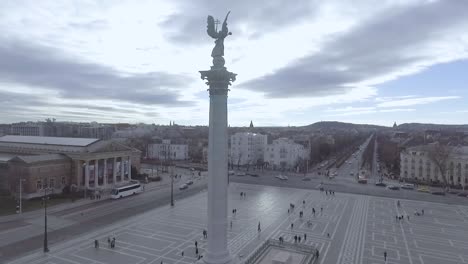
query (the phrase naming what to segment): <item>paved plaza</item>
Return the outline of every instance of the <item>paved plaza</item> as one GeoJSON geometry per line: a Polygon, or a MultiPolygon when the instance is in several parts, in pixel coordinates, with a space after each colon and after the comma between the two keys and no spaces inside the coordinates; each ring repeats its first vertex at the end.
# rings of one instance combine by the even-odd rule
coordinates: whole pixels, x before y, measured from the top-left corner
{"type": "MultiPolygon", "coordinates": [[[[233,255],[242,261],[265,240],[282,236],[289,242],[294,242],[294,236],[302,236],[301,243],[317,247],[320,251],[319,263],[335,264],[374,263],[384,263],[384,250],[388,255],[386,263],[437,264],[468,263],[468,207],[407,200],[401,200],[401,207],[397,206],[396,199],[339,193],[332,196],[317,191],[266,186],[231,183],[229,189],[229,201],[228,246],[233,255]],[[295,210],[288,214],[289,203],[295,203],[295,210]],[[415,216],[413,212],[425,210],[424,216],[415,216]],[[405,221],[395,219],[395,215],[405,215],[405,221]],[[246,192],[246,197],[241,199],[240,192],[246,192]],[[299,211],[304,211],[304,216],[300,218],[299,211]],[[256,231],[260,221],[261,232],[256,231]],[[237,209],[237,214],[232,214],[232,209],[237,209]],[[316,212],[314,217],[312,207],[316,212]],[[308,238],[304,240],[304,233],[308,238]],[[406,215],[410,216],[409,222],[406,215]]],[[[162,207],[117,223],[97,232],[89,233],[57,245],[50,246],[50,253],[37,252],[10,263],[47,264],[107,263],[112,264],[187,263],[196,262],[195,241],[198,242],[199,253],[203,256],[206,243],[201,232],[206,228],[206,191],[177,202],[175,208],[162,207]],[[116,238],[116,247],[112,249],[108,247],[107,240],[108,236],[116,238]],[[100,249],[94,249],[94,239],[99,239],[100,249]]]]}

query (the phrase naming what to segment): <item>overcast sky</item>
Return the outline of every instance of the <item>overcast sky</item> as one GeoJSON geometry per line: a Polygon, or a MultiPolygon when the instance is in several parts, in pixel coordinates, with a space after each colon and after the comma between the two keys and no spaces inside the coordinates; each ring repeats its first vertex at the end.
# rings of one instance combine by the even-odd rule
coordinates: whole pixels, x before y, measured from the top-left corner
{"type": "Polygon", "coordinates": [[[352,1],[252,0],[222,1],[203,0],[75,1],[37,1],[1,0],[0,8],[0,123],[55,118],[59,121],[136,122],[167,124],[170,120],[187,125],[207,125],[208,119],[209,95],[198,71],[210,69],[213,40],[206,33],[207,14],[223,20],[227,11],[231,10],[228,25],[233,34],[225,40],[225,56],[228,69],[238,74],[229,94],[229,124],[236,126],[247,126],[252,119],[256,126],[283,125],[304,125],[324,120],[391,125],[395,122],[468,123],[468,0],[407,0],[385,1],[358,0],[352,1]]]}

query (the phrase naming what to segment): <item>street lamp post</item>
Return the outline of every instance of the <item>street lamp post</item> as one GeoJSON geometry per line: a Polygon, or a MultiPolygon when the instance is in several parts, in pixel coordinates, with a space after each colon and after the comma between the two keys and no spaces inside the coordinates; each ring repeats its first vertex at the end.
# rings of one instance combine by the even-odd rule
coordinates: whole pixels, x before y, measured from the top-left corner
{"type": "Polygon", "coordinates": [[[21,178],[20,177],[19,186],[19,212],[21,215],[22,211],[22,182],[26,180],[21,178]]]}
{"type": "Polygon", "coordinates": [[[173,190],[174,177],[173,173],[173,169],[171,169],[171,207],[175,206],[174,205],[173,190]]]}
{"type": "Polygon", "coordinates": [[[48,246],[47,229],[47,201],[49,198],[47,195],[47,188],[45,188],[44,191],[44,195],[43,199],[44,205],[44,240],[43,249],[44,253],[50,252],[49,251],[48,246]]]}

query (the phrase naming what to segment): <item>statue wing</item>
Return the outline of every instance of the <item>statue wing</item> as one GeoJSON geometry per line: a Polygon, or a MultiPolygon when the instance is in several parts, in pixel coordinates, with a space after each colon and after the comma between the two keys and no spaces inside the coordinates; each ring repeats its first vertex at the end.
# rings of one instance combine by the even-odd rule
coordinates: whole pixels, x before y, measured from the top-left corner
{"type": "Polygon", "coordinates": [[[227,36],[229,32],[227,26],[227,20],[230,13],[230,11],[229,11],[226,16],[224,21],[222,25],[221,35],[226,36],[227,36]]]}
{"type": "Polygon", "coordinates": [[[208,35],[212,37],[213,38],[217,39],[218,38],[218,34],[215,29],[215,22],[213,16],[208,16],[207,21],[207,31],[208,35]]]}

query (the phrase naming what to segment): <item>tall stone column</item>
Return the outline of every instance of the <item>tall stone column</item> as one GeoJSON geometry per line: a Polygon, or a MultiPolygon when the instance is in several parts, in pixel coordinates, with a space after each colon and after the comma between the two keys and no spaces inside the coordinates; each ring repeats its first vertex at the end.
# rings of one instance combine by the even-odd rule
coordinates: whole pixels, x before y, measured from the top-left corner
{"type": "Polygon", "coordinates": [[[227,201],[228,153],[227,114],[227,99],[228,87],[235,78],[236,74],[227,71],[224,65],[224,60],[222,56],[217,56],[213,58],[213,65],[209,71],[200,71],[202,79],[207,80],[208,89],[210,97],[209,120],[208,166],[208,220],[207,224],[208,238],[208,245],[203,260],[206,264],[217,264],[232,263],[234,261],[227,247],[227,210],[228,206],[227,201]]]}

